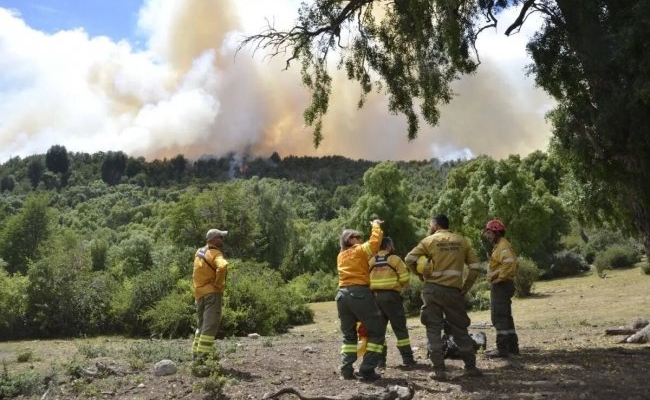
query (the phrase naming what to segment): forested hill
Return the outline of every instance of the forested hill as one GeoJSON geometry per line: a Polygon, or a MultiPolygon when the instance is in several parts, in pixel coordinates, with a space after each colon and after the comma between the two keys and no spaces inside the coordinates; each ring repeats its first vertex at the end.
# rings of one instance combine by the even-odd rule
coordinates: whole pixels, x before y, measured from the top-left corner
{"type": "Polygon", "coordinates": [[[247,282],[242,289],[231,283],[225,316],[224,335],[252,331],[272,333],[309,319],[305,301],[329,297],[336,278],[331,267],[338,250],[338,234],[344,226],[356,226],[357,201],[368,198],[367,183],[392,193],[388,202],[371,198],[363,213],[381,213],[394,220],[393,229],[397,241],[403,245],[412,240],[433,203],[433,195],[444,186],[444,176],[454,163],[430,161],[385,164],[364,183],[364,176],[383,163],[337,157],[281,157],[276,153],[267,158],[248,157],[237,154],[188,160],[181,154],[171,159],[153,160],[131,157],[121,152],[71,153],[62,146],[52,146],[46,154],[12,158],[0,166],[0,337],[16,339],[102,333],[146,334],[154,332],[183,336],[190,332],[193,318],[189,285],[194,250],[203,244],[206,230],[216,227],[230,231],[223,250],[233,262],[232,282],[247,282]],[[255,279],[237,280],[237,276],[251,270],[255,279]],[[411,191],[411,185],[421,185],[427,190],[411,191]],[[280,308],[271,299],[285,299],[280,308]],[[286,284],[295,280],[293,290],[286,284]]]}
{"type": "MultiPolygon", "coordinates": [[[[232,153],[222,157],[204,156],[197,160],[190,160],[181,155],[168,159],[148,161],[140,157],[131,157],[121,152],[76,153],[68,152],[63,146],[54,146],[45,154],[35,155],[23,158],[15,157],[0,165],[0,192],[13,191],[16,186],[24,186],[23,190],[30,188],[60,189],[70,185],[84,185],[100,179],[110,186],[122,183],[131,183],[146,187],[165,187],[214,182],[226,182],[233,179],[247,179],[255,176],[290,180],[329,189],[344,185],[360,184],[364,173],[378,162],[363,160],[354,160],[339,156],[315,157],[304,157],[288,156],[282,159],[277,152],[267,158],[247,156],[232,153]]],[[[399,162],[406,169],[419,168],[447,169],[458,162],[442,163],[435,159],[421,161],[399,162]]]]}

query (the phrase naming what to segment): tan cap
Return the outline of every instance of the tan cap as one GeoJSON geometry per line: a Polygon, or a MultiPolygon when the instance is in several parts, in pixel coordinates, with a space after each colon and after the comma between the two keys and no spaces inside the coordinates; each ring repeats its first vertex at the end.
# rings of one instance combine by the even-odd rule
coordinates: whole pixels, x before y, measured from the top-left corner
{"type": "Polygon", "coordinates": [[[206,236],[206,240],[209,241],[213,239],[218,237],[222,237],[222,238],[228,234],[228,231],[224,231],[217,229],[211,229],[207,232],[206,236]]]}

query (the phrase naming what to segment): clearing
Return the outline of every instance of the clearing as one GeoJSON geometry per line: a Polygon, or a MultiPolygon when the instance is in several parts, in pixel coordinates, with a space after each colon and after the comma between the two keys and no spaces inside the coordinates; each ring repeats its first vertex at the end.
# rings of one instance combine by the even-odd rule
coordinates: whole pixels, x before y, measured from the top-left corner
{"type": "MultiPolygon", "coordinates": [[[[344,399],[359,393],[379,393],[389,385],[413,386],[416,399],[646,399],[649,395],[647,379],[650,368],[650,345],[620,343],[624,336],[605,336],[606,329],[629,324],[636,317],[649,318],[648,276],[643,275],[638,267],[627,270],[608,271],[605,280],[593,272],[581,277],[535,283],[532,297],[513,300],[513,310],[520,340],[522,355],[508,360],[489,360],[478,354],[478,365],[485,373],[485,377],[471,378],[462,375],[462,361],[446,360],[452,377],[449,382],[440,383],[426,378],[431,368],[426,356],[426,340],[424,330],[417,317],[409,319],[411,339],[419,365],[411,369],[403,369],[389,328],[389,353],[387,369],[379,371],[383,379],[372,383],[339,380],[337,370],[340,346],[337,315],[333,302],[313,304],[316,323],[293,328],[289,333],[274,337],[248,338],[231,338],[219,341],[222,372],[229,380],[222,392],[230,399],[260,399],[283,388],[294,388],[305,397],[338,397],[344,399]]],[[[196,385],[205,384],[212,378],[194,378],[190,372],[190,340],[138,340],[118,338],[93,338],[72,340],[9,342],[0,342],[0,359],[9,375],[23,371],[50,371],[58,384],[29,398],[39,399],[203,399],[207,396],[196,385]],[[69,372],[76,367],[95,368],[97,361],[123,372],[123,376],[70,378],[69,372]],[[150,372],[155,362],[168,357],[177,361],[178,371],[173,375],[157,377],[150,372]],[[19,355],[31,354],[28,362],[17,362],[19,355]],[[150,362],[152,351],[157,358],[150,362]]],[[[488,325],[480,329],[488,335],[488,348],[493,348],[495,333],[489,322],[489,311],[470,313],[473,326],[488,325]]],[[[280,399],[297,399],[288,393],[280,399]]]]}

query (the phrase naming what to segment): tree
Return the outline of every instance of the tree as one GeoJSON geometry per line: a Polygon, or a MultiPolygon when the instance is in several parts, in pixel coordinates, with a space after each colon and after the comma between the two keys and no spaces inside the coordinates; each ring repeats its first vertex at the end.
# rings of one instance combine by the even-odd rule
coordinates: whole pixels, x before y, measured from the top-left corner
{"type": "Polygon", "coordinates": [[[48,206],[50,198],[45,195],[36,195],[28,198],[19,213],[11,216],[5,220],[3,229],[0,233],[0,257],[7,262],[7,272],[12,273],[19,272],[26,273],[29,261],[37,259],[40,255],[39,251],[42,243],[46,241],[50,234],[50,220],[52,212],[48,206]]]}
{"type": "Polygon", "coordinates": [[[370,230],[369,222],[378,217],[384,221],[382,227],[386,235],[391,237],[398,252],[405,253],[416,243],[415,229],[411,220],[408,207],[409,201],[405,188],[403,175],[395,162],[383,162],[365,172],[363,180],[365,192],[357,201],[352,211],[351,226],[365,234],[370,230]]]}
{"type": "Polygon", "coordinates": [[[261,251],[258,247],[261,237],[256,204],[256,200],[246,194],[240,181],[226,184],[215,185],[202,193],[189,192],[169,211],[169,234],[176,243],[194,247],[205,245],[205,234],[211,227],[230,231],[224,243],[224,250],[228,258],[256,258],[261,251]]]}
{"type": "Polygon", "coordinates": [[[650,50],[647,45],[647,34],[650,30],[650,4],[646,1],[578,1],[558,0],[545,24],[528,46],[534,61],[531,71],[535,76],[537,84],[558,100],[559,104],[549,115],[554,133],[552,147],[567,163],[578,186],[589,189],[580,199],[578,210],[579,218],[588,223],[599,224],[604,220],[625,231],[635,230],[643,241],[646,254],[650,255],[650,190],[642,178],[650,173],[650,161],[647,156],[650,151],[650,77],[647,66],[650,61],[650,50]],[[606,210],[599,213],[594,210],[606,210]]]}
{"type": "Polygon", "coordinates": [[[115,185],[119,183],[126,169],[127,157],[123,152],[108,152],[101,166],[101,177],[103,181],[110,185],[115,185]]]}
{"type": "Polygon", "coordinates": [[[508,35],[520,28],[532,12],[542,16],[543,25],[527,46],[534,61],[528,72],[535,77],[537,84],[558,100],[558,107],[550,113],[554,136],[553,144],[575,172],[580,183],[603,184],[611,195],[608,201],[624,204],[625,218],[616,222],[622,227],[633,225],[644,243],[646,254],[650,255],[650,189],[640,177],[650,176],[650,139],[650,76],[647,72],[650,61],[650,48],[647,44],[647,34],[650,30],[650,3],[644,0],[480,0],[474,1],[422,0],[383,2],[376,0],[353,0],[347,1],[315,0],[310,4],[302,3],[295,26],[287,31],[280,31],[270,24],[264,32],[245,38],[240,47],[251,45],[256,49],[270,49],[272,55],[287,54],[287,68],[294,61],[300,63],[303,82],[311,92],[311,102],[304,113],[305,122],[314,128],[314,142],[317,147],[322,139],[322,117],[327,112],[332,79],[326,62],[336,56],[338,69],[345,68],[348,79],[357,81],[361,87],[360,108],[364,103],[365,97],[376,85],[386,91],[390,111],[406,115],[408,125],[408,138],[415,138],[420,123],[413,106],[419,102],[421,116],[433,126],[438,122],[439,106],[451,100],[450,83],[460,75],[474,72],[480,61],[474,45],[480,32],[487,27],[496,27],[501,10],[521,6],[518,16],[504,32],[508,35]]]}
{"type": "Polygon", "coordinates": [[[57,145],[53,145],[47,152],[45,156],[45,162],[47,169],[54,173],[66,174],[69,169],[70,162],[66,148],[63,146],[57,145]]]}
{"type": "Polygon", "coordinates": [[[28,175],[33,188],[35,189],[38,185],[45,171],[45,165],[44,167],[42,156],[36,156],[31,158],[28,165],[28,175]]]}
{"type": "Polygon", "coordinates": [[[257,246],[263,248],[264,259],[268,262],[271,269],[280,271],[284,279],[290,279],[297,275],[291,257],[291,251],[295,244],[297,235],[294,228],[295,211],[291,207],[286,195],[289,191],[289,184],[284,182],[273,182],[269,180],[259,181],[255,178],[252,182],[251,195],[257,199],[259,210],[257,216],[264,242],[257,246]]]}
{"type": "Polygon", "coordinates": [[[14,176],[12,175],[8,175],[1,178],[0,179],[0,193],[3,192],[7,191],[9,192],[13,191],[13,190],[16,185],[16,181],[14,176]]]}
{"type": "Polygon", "coordinates": [[[171,174],[174,180],[181,182],[183,178],[188,165],[188,162],[182,154],[179,154],[170,160],[170,164],[171,174]]]}
{"type": "Polygon", "coordinates": [[[454,169],[449,174],[446,187],[436,204],[435,211],[447,214],[452,224],[452,229],[460,232],[472,240],[477,250],[482,249],[480,235],[488,219],[500,218],[507,227],[508,236],[520,255],[533,258],[549,267],[552,254],[560,249],[562,235],[569,233],[569,218],[559,199],[549,193],[545,185],[540,185],[533,181],[532,174],[524,169],[518,157],[511,156],[508,160],[499,161],[483,156],[454,169]]]}

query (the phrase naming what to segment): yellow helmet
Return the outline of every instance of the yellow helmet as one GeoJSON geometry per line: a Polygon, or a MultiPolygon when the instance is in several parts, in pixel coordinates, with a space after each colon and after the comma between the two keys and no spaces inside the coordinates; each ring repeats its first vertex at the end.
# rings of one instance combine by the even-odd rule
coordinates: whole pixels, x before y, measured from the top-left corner
{"type": "Polygon", "coordinates": [[[424,275],[429,275],[432,269],[432,265],[430,260],[425,256],[421,256],[417,259],[416,264],[416,269],[419,274],[424,275]]]}

